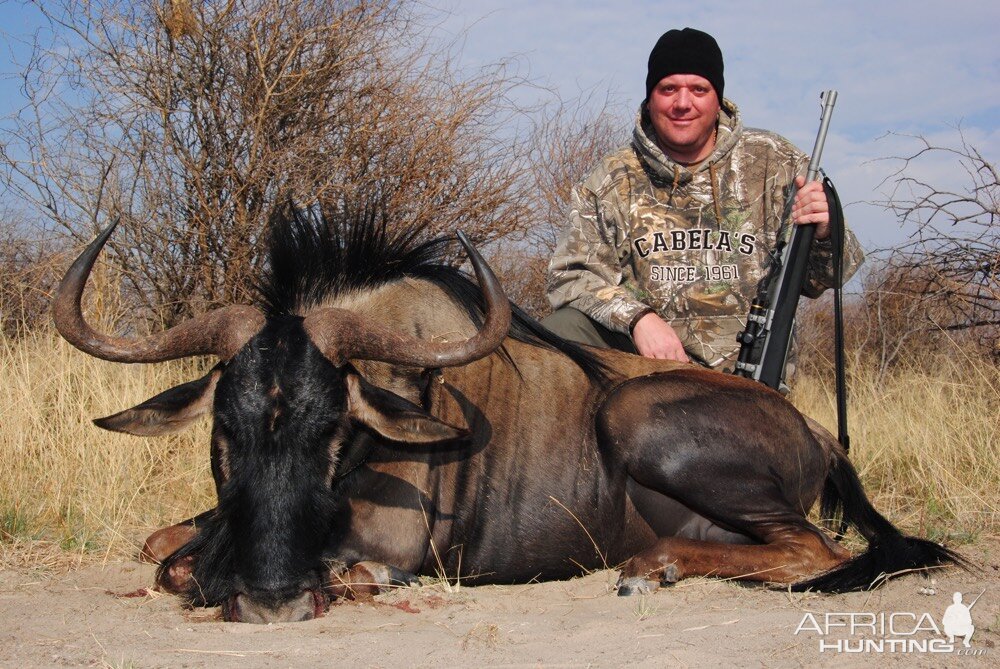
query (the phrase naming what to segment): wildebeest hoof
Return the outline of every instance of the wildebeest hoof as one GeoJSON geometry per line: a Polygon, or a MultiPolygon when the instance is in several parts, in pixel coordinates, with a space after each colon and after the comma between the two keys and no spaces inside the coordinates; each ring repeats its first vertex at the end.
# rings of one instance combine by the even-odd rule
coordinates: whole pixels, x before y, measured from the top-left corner
{"type": "Polygon", "coordinates": [[[389,584],[391,585],[409,587],[416,586],[420,583],[419,578],[416,574],[389,566],[389,584]]]}
{"type": "Polygon", "coordinates": [[[630,578],[621,577],[618,583],[618,596],[625,596],[644,595],[656,591],[661,586],[655,581],[651,581],[641,577],[628,577],[630,578]]]}
{"type": "Polygon", "coordinates": [[[665,567],[662,572],[660,581],[661,585],[666,585],[675,583],[680,580],[680,574],[675,564],[670,564],[665,567]]]}
{"type": "Polygon", "coordinates": [[[172,594],[181,594],[187,591],[193,580],[193,574],[195,559],[195,555],[189,555],[173,562],[169,567],[160,574],[157,583],[160,589],[172,594]]]}
{"type": "Polygon", "coordinates": [[[409,587],[419,583],[419,576],[392,566],[372,561],[363,561],[355,564],[346,570],[335,566],[330,572],[329,583],[325,589],[330,597],[338,599],[349,599],[368,598],[384,591],[388,587],[409,587]]]}

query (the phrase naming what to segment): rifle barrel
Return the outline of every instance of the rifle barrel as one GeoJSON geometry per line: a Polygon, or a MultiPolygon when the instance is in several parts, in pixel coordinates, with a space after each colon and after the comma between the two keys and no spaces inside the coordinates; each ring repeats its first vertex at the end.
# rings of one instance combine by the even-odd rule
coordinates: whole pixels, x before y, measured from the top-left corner
{"type": "Polygon", "coordinates": [[[823,103],[820,126],[808,166],[806,178],[807,182],[816,180],[819,174],[822,152],[825,145],[827,135],[832,114],[838,95],[837,90],[826,90],[821,95],[821,99],[823,103]]]}

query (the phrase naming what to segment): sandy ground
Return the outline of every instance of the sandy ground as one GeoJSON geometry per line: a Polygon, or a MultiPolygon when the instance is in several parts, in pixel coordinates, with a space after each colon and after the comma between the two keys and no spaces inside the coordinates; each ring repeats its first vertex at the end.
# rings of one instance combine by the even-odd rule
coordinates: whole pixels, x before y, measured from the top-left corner
{"type": "MultiPolygon", "coordinates": [[[[538,666],[543,667],[654,667],[713,666],[770,667],[891,665],[925,667],[997,666],[1000,655],[1000,540],[992,539],[961,550],[983,567],[979,573],[944,570],[935,576],[935,595],[919,592],[930,583],[916,576],[904,577],[875,592],[846,595],[795,595],[709,579],[691,579],[646,597],[624,598],[614,594],[615,571],[602,571],[572,580],[516,586],[460,587],[448,592],[440,581],[381,595],[371,602],[334,604],[323,618],[303,623],[261,626],[220,622],[217,609],[186,610],[177,598],[151,591],[154,568],[134,562],[93,563],[60,574],[25,566],[0,571],[0,667],[388,667],[538,666]],[[905,613],[929,614],[938,627],[955,591],[964,592],[966,604],[985,589],[971,613],[976,629],[971,646],[978,656],[916,652],[849,654],[819,651],[820,641],[878,639],[861,628],[853,635],[839,627],[823,638],[813,628],[794,633],[809,612],[822,625],[826,613],[844,612],[897,614],[897,630],[905,635],[918,624],[905,613]]],[[[913,635],[893,639],[946,640],[922,629],[913,635]]]]}

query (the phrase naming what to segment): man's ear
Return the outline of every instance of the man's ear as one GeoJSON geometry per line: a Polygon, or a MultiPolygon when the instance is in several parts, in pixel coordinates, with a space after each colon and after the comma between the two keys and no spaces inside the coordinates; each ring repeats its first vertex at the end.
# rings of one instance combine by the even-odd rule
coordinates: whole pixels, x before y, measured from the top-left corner
{"type": "Polygon", "coordinates": [[[210,410],[214,399],[215,388],[222,371],[222,362],[205,376],[199,379],[173,387],[129,409],[103,418],[95,419],[94,424],[104,429],[141,436],[158,436],[177,432],[186,427],[199,417],[210,410]]]}
{"type": "Polygon", "coordinates": [[[345,375],[348,393],[348,414],[356,421],[366,426],[387,439],[398,442],[417,444],[431,444],[459,439],[469,435],[469,430],[444,423],[427,412],[421,407],[391,392],[370,384],[358,374],[350,372],[345,375]]]}

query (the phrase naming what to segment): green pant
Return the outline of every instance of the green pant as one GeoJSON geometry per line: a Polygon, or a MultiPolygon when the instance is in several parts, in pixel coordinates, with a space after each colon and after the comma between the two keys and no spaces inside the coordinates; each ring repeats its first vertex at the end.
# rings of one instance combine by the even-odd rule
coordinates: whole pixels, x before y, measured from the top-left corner
{"type": "Polygon", "coordinates": [[[541,324],[554,333],[568,340],[601,348],[611,348],[634,354],[638,353],[630,337],[610,330],[590,318],[582,312],[570,307],[565,307],[554,312],[542,320],[541,324]]]}

